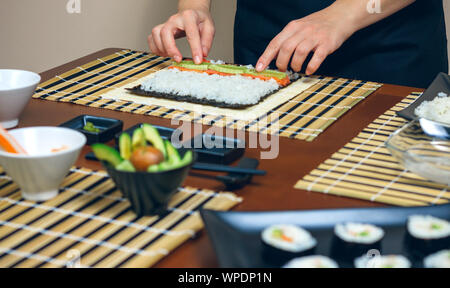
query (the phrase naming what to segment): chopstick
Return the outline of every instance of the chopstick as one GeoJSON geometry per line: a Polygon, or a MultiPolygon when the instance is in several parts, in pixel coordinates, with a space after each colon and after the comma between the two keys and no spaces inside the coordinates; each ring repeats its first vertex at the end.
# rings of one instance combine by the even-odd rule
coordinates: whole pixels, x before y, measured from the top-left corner
{"type": "Polygon", "coordinates": [[[27,154],[26,151],[16,140],[6,129],[5,130],[1,124],[0,125],[0,148],[1,148],[6,152],[16,154],[27,154]]]}
{"type": "Polygon", "coordinates": [[[262,170],[253,169],[237,167],[222,165],[206,163],[197,162],[193,164],[192,169],[197,170],[209,171],[220,172],[224,172],[242,174],[261,175],[266,175],[266,171],[262,170]]]}

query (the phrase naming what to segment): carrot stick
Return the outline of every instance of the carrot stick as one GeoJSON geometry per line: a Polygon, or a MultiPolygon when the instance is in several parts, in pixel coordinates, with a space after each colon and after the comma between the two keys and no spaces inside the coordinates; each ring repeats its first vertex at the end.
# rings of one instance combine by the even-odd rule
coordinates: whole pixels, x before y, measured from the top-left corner
{"type": "Polygon", "coordinates": [[[9,134],[0,124],[0,147],[4,150],[9,153],[18,154],[27,154],[26,152],[11,134],[9,134]]]}

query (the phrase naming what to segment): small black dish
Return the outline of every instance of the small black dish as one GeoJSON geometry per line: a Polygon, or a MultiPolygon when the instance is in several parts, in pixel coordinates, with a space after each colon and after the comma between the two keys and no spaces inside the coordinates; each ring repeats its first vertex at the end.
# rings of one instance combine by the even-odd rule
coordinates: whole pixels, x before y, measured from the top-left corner
{"type": "Polygon", "coordinates": [[[450,95],[450,76],[445,73],[439,73],[435,79],[432,83],[426,90],[415,102],[411,104],[406,108],[402,110],[397,112],[397,115],[408,120],[413,120],[419,118],[415,114],[415,109],[419,106],[425,101],[431,101],[435,98],[438,97],[438,93],[443,92],[450,95]]]}
{"type": "MultiPolygon", "coordinates": [[[[116,186],[130,202],[132,209],[138,216],[155,215],[162,215],[167,213],[167,206],[172,197],[178,192],[178,189],[182,184],[187,176],[192,165],[195,161],[195,152],[194,154],[193,161],[188,165],[172,170],[151,173],[149,172],[125,172],[117,170],[106,162],[102,162],[108,173],[116,185],[116,186]]],[[[182,148],[178,150],[182,158],[189,149],[182,148]]]]}
{"type": "Polygon", "coordinates": [[[198,161],[201,162],[228,165],[239,159],[244,155],[245,151],[245,141],[238,139],[234,138],[230,138],[208,134],[201,134],[191,139],[190,143],[190,147],[198,154],[198,161]]]}
{"type": "Polygon", "coordinates": [[[109,118],[100,117],[88,115],[81,115],[73,119],[60,125],[60,127],[64,127],[76,130],[82,133],[86,136],[88,145],[96,143],[104,143],[109,141],[113,139],[116,134],[123,130],[123,123],[121,120],[109,118]],[[96,128],[101,129],[99,133],[87,131],[83,129],[87,122],[91,122],[96,128]]]}

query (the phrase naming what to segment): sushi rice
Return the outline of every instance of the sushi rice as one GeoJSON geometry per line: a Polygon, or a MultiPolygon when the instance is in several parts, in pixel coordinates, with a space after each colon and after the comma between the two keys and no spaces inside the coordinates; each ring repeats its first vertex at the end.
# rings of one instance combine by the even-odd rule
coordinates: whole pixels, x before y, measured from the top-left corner
{"type": "Polygon", "coordinates": [[[436,98],[431,101],[426,101],[422,102],[420,106],[415,109],[415,114],[420,117],[423,118],[448,124],[450,124],[450,97],[446,93],[440,92],[436,98]]]}
{"type": "Polygon", "coordinates": [[[209,75],[206,73],[202,73],[187,71],[181,71],[177,69],[164,69],[155,73],[149,78],[141,84],[142,90],[181,96],[188,96],[200,99],[226,103],[230,104],[251,105],[256,104],[264,97],[278,90],[282,87],[273,79],[265,81],[260,79],[256,79],[239,75],[228,76],[214,75],[209,75]]]}
{"type": "Polygon", "coordinates": [[[268,245],[281,250],[289,252],[296,253],[302,252],[310,249],[316,246],[317,242],[309,232],[299,227],[292,225],[275,225],[265,229],[262,233],[262,241],[268,245]]]}
{"type": "Polygon", "coordinates": [[[409,217],[407,225],[408,232],[414,237],[420,239],[442,239],[450,236],[450,225],[448,221],[431,216],[427,215],[413,215],[409,217]]]}
{"type": "Polygon", "coordinates": [[[450,250],[443,250],[428,256],[424,260],[424,267],[427,268],[450,268],[450,250]]]}
{"type": "Polygon", "coordinates": [[[406,257],[399,255],[394,255],[376,256],[371,258],[366,255],[364,255],[354,260],[354,266],[357,268],[411,268],[411,263],[406,257]]]}
{"type": "Polygon", "coordinates": [[[283,268],[339,268],[338,264],[333,260],[327,257],[323,256],[313,255],[315,256],[308,256],[304,257],[296,258],[288,262],[283,268]]]}
{"type": "Polygon", "coordinates": [[[346,242],[350,243],[367,244],[371,244],[375,243],[379,241],[384,237],[384,233],[383,229],[373,225],[368,224],[354,223],[345,223],[343,224],[337,224],[335,227],[335,233],[337,237],[346,242]]]}

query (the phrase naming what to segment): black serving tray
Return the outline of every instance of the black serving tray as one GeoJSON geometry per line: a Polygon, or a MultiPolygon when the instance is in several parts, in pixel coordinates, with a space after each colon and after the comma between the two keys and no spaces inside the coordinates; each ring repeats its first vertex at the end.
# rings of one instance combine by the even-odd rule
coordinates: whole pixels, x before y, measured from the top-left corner
{"type": "Polygon", "coordinates": [[[78,131],[82,133],[86,136],[88,145],[96,143],[104,143],[109,141],[113,139],[117,133],[123,130],[123,122],[117,119],[100,117],[88,115],[81,115],[60,125],[62,127],[73,129],[78,131]],[[87,122],[93,123],[95,127],[101,129],[98,133],[86,131],[83,129],[87,122]]]}
{"type": "MultiPolygon", "coordinates": [[[[267,226],[278,224],[291,224],[300,226],[310,232],[317,239],[318,243],[315,254],[331,257],[331,245],[334,234],[334,228],[336,224],[350,221],[374,224],[383,228],[386,234],[382,241],[381,254],[402,254],[410,259],[414,267],[422,268],[422,260],[411,258],[410,252],[405,249],[404,241],[407,218],[411,215],[417,214],[430,215],[444,219],[450,220],[450,204],[438,206],[404,208],[400,207],[386,208],[367,208],[297,211],[271,212],[222,212],[207,210],[200,211],[206,228],[215,250],[221,267],[234,268],[265,268],[274,266],[263,259],[260,234],[267,226]]],[[[353,267],[352,261],[348,262],[336,259],[340,267],[347,268],[353,267]]]]}
{"type": "Polygon", "coordinates": [[[437,97],[438,93],[442,92],[446,93],[450,96],[450,75],[443,73],[439,73],[438,75],[432,83],[420,97],[406,108],[398,112],[397,111],[397,115],[404,118],[408,120],[413,120],[419,118],[415,114],[415,109],[420,106],[422,102],[427,101],[431,101],[437,97]]]}

